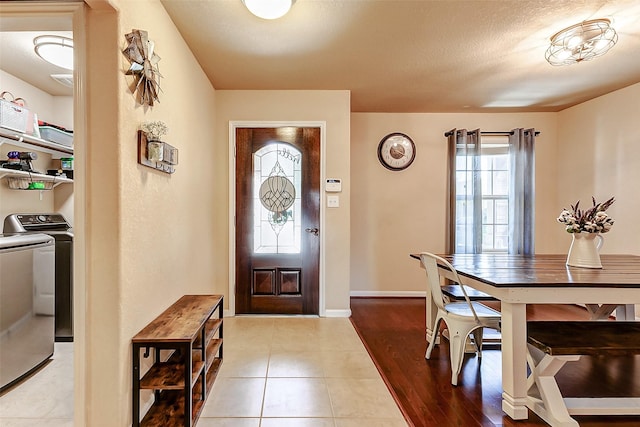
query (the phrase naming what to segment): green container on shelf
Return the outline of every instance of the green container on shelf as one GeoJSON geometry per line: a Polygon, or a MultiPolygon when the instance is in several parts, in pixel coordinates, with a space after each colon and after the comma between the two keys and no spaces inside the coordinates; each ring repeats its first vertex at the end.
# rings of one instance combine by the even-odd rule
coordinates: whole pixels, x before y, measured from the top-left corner
{"type": "Polygon", "coordinates": [[[72,157],[70,158],[62,158],[60,159],[61,163],[61,169],[66,170],[73,170],[73,159],[72,157]]]}
{"type": "Polygon", "coordinates": [[[37,189],[41,190],[45,189],[45,184],[42,182],[32,182],[28,184],[28,189],[33,190],[37,190],[37,189]]]}

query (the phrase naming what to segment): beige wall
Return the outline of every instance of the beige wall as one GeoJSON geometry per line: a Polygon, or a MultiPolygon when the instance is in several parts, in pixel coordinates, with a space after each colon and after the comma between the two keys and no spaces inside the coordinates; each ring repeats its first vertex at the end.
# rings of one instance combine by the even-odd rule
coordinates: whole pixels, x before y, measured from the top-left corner
{"type": "MultiPolygon", "coordinates": [[[[581,206],[592,206],[591,197],[595,196],[597,201],[603,201],[615,195],[616,201],[609,210],[610,215],[616,221],[611,231],[604,235],[605,241],[602,253],[628,253],[640,255],[640,224],[638,217],[640,210],[640,135],[639,127],[640,97],[640,83],[631,86],[581,104],[558,113],[558,155],[560,162],[558,169],[558,192],[556,206],[567,207],[581,199],[581,206]]],[[[570,243],[570,238],[566,235],[566,248],[570,243]]]]}
{"type": "Polygon", "coordinates": [[[183,294],[212,293],[218,289],[214,284],[217,270],[226,267],[226,260],[216,256],[216,236],[220,231],[212,228],[211,219],[220,208],[211,189],[215,176],[214,123],[214,90],[159,1],[114,1],[117,11],[100,2],[94,2],[102,8],[89,10],[87,14],[87,112],[88,146],[86,152],[86,196],[83,207],[86,211],[86,221],[81,228],[86,232],[86,279],[85,348],[86,371],[84,380],[86,413],[80,425],[97,426],[122,426],[131,424],[131,337],[183,294]],[[130,92],[131,78],[123,73],[130,66],[120,51],[125,45],[125,34],[133,29],[147,30],[160,56],[161,86],[160,102],[151,108],[138,106],[130,92]],[[170,128],[165,140],[179,149],[179,164],[172,176],[138,165],[136,135],[141,123],[149,120],[164,120],[170,128]]]}
{"type": "Polygon", "coordinates": [[[556,223],[556,144],[557,122],[555,113],[467,114],[417,114],[355,113],[351,115],[352,198],[351,233],[351,290],[353,294],[404,294],[424,291],[424,275],[415,260],[409,258],[409,253],[425,250],[437,253],[444,253],[447,174],[446,165],[447,161],[445,132],[453,128],[479,129],[487,131],[504,131],[519,127],[534,127],[541,132],[536,142],[536,252],[556,252],[558,238],[564,237],[556,223]],[[416,159],[408,169],[398,172],[389,171],[380,164],[377,157],[377,147],[382,137],[391,132],[401,132],[410,136],[416,145],[416,159]],[[549,233],[550,227],[558,233],[549,233]]]}
{"type": "MultiPolygon", "coordinates": [[[[226,149],[215,157],[216,181],[219,185],[217,197],[222,203],[222,196],[228,201],[229,173],[229,125],[230,121],[273,122],[326,122],[326,134],[322,165],[324,178],[343,178],[343,185],[339,208],[323,209],[324,225],[321,229],[324,245],[322,249],[324,264],[325,300],[326,315],[349,315],[350,227],[351,194],[349,145],[350,141],[350,96],[348,91],[234,91],[218,90],[216,94],[217,108],[215,141],[219,150],[226,149]],[[221,154],[227,156],[223,160],[221,154]]],[[[228,217],[216,217],[215,230],[228,229],[228,217]]],[[[229,238],[216,234],[217,246],[228,247],[229,238]]],[[[323,307],[319,308],[323,315],[323,307]]]]}

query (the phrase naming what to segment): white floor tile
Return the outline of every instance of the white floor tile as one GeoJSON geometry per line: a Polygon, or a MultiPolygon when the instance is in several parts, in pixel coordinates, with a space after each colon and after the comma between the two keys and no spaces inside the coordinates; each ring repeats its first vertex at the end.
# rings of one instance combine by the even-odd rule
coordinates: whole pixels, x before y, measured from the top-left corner
{"type": "MultiPolygon", "coordinates": [[[[394,401],[349,320],[343,318],[271,317],[238,316],[224,319],[224,361],[219,375],[203,409],[197,427],[360,427],[403,427],[407,425],[394,401]]],[[[73,427],[73,343],[56,343],[54,359],[36,374],[0,397],[0,427],[73,427]]]]}
{"type": "Polygon", "coordinates": [[[264,398],[263,417],[333,417],[329,395],[324,378],[268,378],[264,398]]]}
{"type": "Polygon", "coordinates": [[[260,427],[335,427],[335,423],[333,418],[262,418],[262,422],[260,427]]]}
{"type": "Polygon", "coordinates": [[[202,417],[221,417],[225,418],[234,417],[260,417],[262,407],[265,384],[265,378],[218,378],[215,383],[203,408],[202,417]]]}
{"type": "Polygon", "coordinates": [[[197,427],[260,427],[260,418],[209,418],[201,417],[197,423],[197,427]]]}

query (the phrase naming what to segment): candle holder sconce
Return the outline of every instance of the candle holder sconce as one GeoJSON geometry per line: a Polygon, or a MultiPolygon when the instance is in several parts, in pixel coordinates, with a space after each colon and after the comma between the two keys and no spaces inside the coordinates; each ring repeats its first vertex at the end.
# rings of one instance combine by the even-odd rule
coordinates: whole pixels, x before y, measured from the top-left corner
{"type": "Polygon", "coordinates": [[[175,172],[175,167],[178,163],[178,149],[165,142],[157,140],[149,139],[146,132],[138,130],[138,163],[142,165],[146,166],[165,173],[171,174],[175,172]]]}

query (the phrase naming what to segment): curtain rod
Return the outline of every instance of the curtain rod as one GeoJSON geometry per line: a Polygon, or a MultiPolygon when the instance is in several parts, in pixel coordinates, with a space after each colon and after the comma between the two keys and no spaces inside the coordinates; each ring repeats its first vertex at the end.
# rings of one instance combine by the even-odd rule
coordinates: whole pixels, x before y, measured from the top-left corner
{"type": "MultiPolygon", "coordinates": [[[[483,135],[513,135],[513,131],[481,131],[480,134],[483,135]]],[[[451,135],[453,131],[447,131],[449,132],[445,132],[444,136],[447,137],[451,135]]],[[[541,133],[539,131],[535,131],[535,136],[537,136],[541,133]]],[[[529,131],[525,131],[526,134],[529,131]]]]}

